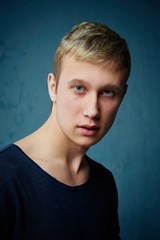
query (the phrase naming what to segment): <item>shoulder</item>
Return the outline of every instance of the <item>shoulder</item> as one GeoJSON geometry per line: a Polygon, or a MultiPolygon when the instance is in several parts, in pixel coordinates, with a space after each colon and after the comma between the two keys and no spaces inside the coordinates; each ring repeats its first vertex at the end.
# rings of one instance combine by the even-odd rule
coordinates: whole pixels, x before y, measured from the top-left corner
{"type": "Polygon", "coordinates": [[[0,150],[0,164],[4,164],[7,163],[7,159],[8,161],[11,160],[14,156],[15,154],[16,156],[16,148],[14,144],[11,144],[6,146],[0,150]]]}
{"type": "Polygon", "coordinates": [[[2,171],[9,168],[12,168],[15,164],[14,158],[15,159],[16,159],[18,154],[17,151],[16,146],[13,144],[11,144],[5,147],[0,150],[0,172],[4,172],[2,171]]]}
{"type": "Polygon", "coordinates": [[[4,183],[5,182],[11,181],[16,178],[17,178],[18,175],[23,175],[24,164],[25,156],[21,149],[16,146],[17,145],[11,144],[7,146],[0,150],[0,181],[4,183]]]}
{"type": "Polygon", "coordinates": [[[102,181],[107,182],[110,184],[116,185],[115,184],[115,180],[113,175],[111,171],[102,164],[94,160],[87,156],[86,157],[86,158],[89,164],[90,168],[90,169],[92,176],[97,179],[97,178],[102,181]]]}
{"type": "Polygon", "coordinates": [[[115,179],[111,171],[108,169],[102,164],[88,157],[87,156],[87,160],[90,166],[90,176],[91,182],[94,187],[96,186],[97,191],[99,191],[99,195],[101,193],[103,193],[103,196],[107,198],[105,199],[111,199],[111,201],[115,201],[116,205],[117,204],[118,198],[117,186],[116,185],[115,179]]]}
{"type": "Polygon", "coordinates": [[[7,165],[10,161],[12,164],[11,160],[16,159],[17,159],[21,152],[19,148],[15,145],[13,144],[11,144],[5,147],[0,150],[0,164],[4,164],[7,163],[7,165]]]}
{"type": "Polygon", "coordinates": [[[96,161],[92,159],[88,156],[86,156],[86,158],[93,172],[95,170],[96,172],[110,176],[113,176],[111,171],[103,165],[103,164],[96,161]]]}

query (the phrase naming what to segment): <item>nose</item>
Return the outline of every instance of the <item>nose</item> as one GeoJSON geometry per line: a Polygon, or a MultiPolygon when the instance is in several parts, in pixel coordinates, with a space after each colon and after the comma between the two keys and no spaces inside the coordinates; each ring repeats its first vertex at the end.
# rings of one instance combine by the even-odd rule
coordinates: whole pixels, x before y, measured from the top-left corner
{"type": "Polygon", "coordinates": [[[98,98],[97,96],[90,96],[88,99],[83,111],[83,115],[86,117],[88,117],[92,119],[98,119],[100,116],[100,111],[99,107],[98,98]]]}

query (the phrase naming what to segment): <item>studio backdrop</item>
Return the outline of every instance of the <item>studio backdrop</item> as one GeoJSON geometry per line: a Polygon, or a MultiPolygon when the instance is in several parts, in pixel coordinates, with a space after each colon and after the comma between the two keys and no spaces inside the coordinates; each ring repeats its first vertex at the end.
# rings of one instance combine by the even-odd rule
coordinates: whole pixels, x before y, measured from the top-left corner
{"type": "Polygon", "coordinates": [[[101,1],[103,0],[74,1],[70,0],[66,1],[17,0],[13,1],[6,0],[0,2],[0,149],[36,130],[49,116],[51,105],[47,88],[47,76],[49,72],[53,72],[53,56],[56,48],[62,36],[74,25],[82,21],[95,21],[104,23],[116,31],[127,40],[132,55],[132,69],[128,84],[128,91],[119,110],[116,120],[112,128],[102,141],[90,149],[88,153],[92,158],[103,164],[112,171],[116,181],[119,195],[119,216],[122,240],[160,240],[160,234],[160,111],[160,16],[160,6],[158,1],[140,0],[123,0],[101,1]]]}

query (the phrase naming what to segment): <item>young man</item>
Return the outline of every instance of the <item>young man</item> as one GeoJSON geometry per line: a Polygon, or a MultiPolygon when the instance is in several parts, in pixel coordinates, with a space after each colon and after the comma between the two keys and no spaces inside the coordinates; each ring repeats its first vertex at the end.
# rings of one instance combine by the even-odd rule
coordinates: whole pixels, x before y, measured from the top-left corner
{"type": "Polygon", "coordinates": [[[82,22],[74,27],[61,41],[55,54],[54,73],[48,74],[48,86],[50,98],[53,103],[51,113],[48,119],[41,128],[25,138],[4,148],[0,154],[0,240],[7,240],[90,240],[88,239],[99,240],[105,239],[114,240],[120,239],[119,233],[118,210],[118,200],[115,182],[111,172],[103,166],[86,155],[87,150],[93,145],[100,141],[112,126],[118,110],[127,89],[127,81],[130,71],[130,54],[126,42],[118,34],[102,24],[91,22],[82,22]]]}

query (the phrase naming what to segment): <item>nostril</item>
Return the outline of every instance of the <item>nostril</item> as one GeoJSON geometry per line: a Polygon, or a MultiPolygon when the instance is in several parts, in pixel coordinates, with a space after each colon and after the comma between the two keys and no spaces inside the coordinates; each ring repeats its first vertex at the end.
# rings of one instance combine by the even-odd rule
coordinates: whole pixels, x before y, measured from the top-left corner
{"type": "Polygon", "coordinates": [[[83,111],[83,115],[86,117],[93,118],[100,118],[100,113],[97,109],[97,111],[90,111],[92,110],[88,111],[90,110],[86,111],[87,110],[83,111]]]}

